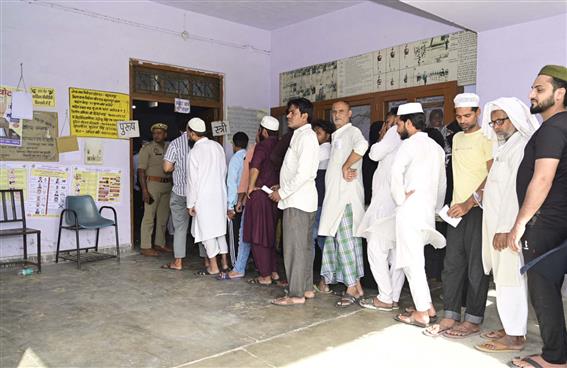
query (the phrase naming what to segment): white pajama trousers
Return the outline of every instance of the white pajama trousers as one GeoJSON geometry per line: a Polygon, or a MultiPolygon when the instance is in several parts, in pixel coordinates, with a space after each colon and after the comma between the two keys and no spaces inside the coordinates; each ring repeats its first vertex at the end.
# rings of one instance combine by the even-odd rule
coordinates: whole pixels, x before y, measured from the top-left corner
{"type": "Polygon", "coordinates": [[[417,311],[422,312],[429,310],[432,305],[432,301],[426,275],[424,266],[414,265],[409,265],[411,266],[404,267],[403,270],[408,280],[413,301],[417,311]]]}
{"type": "Polygon", "coordinates": [[[506,334],[510,336],[525,336],[527,332],[528,304],[528,298],[525,278],[518,286],[502,286],[496,285],[496,303],[499,316],[506,334]]]}
{"type": "Polygon", "coordinates": [[[394,267],[395,263],[395,250],[390,241],[381,240],[377,235],[370,235],[368,239],[368,257],[371,270],[374,278],[378,286],[379,293],[377,297],[381,302],[388,304],[398,302],[405,279],[404,273],[402,269],[397,269],[394,267]]]}
{"type": "Polygon", "coordinates": [[[208,258],[212,258],[219,254],[228,254],[228,246],[226,240],[225,235],[221,236],[206,240],[203,240],[202,243],[204,245],[208,258]]]}

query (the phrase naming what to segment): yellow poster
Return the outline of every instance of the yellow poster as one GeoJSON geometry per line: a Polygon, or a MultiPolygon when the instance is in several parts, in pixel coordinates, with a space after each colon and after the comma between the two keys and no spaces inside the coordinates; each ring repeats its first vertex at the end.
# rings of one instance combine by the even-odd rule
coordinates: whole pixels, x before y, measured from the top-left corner
{"type": "Polygon", "coordinates": [[[33,102],[33,107],[56,107],[56,94],[54,88],[44,87],[31,87],[30,89],[32,94],[33,102]]]}
{"type": "Polygon", "coordinates": [[[110,170],[108,171],[102,171],[99,173],[98,186],[98,202],[113,203],[120,203],[121,176],[121,171],[117,170],[110,170]]]}
{"type": "Polygon", "coordinates": [[[108,92],[94,90],[74,88],[70,87],[69,92],[70,120],[71,130],[71,135],[86,137],[117,138],[117,122],[122,121],[129,120],[130,114],[129,95],[120,93],[108,92]]]}
{"type": "Polygon", "coordinates": [[[91,169],[85,168],[75,167],[72,174],[71,195],[90,195],[95,201],[97,197],[98,178],[98,174],[96,169],[91,169]]]}
{"type": "Polygon", "coordinates": [[[27,169],[27,165],[21,165],[3,164],[0,168],[0,189],[4,190],[9,189],[22,189],[24,192],[24,198],[28,197],[27,196],[28,180],[27,169]]]}

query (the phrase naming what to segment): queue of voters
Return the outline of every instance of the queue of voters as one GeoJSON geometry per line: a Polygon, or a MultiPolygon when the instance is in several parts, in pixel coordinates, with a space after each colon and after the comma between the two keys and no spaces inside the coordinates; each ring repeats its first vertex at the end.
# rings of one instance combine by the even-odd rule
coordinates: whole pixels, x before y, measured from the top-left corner
{"type": "Polygon", "coordinates": [[[504,96],[481,104],[482,97],[472,93],[459,93],[454,99],[456,123],[451,126],[426,115],[420,102],[407,102],[391,109],[370,142],[351,121],[352,109],[347,101],[334,101],[330,113],[331,121],[315,119],[311,102],[303,97],[289,100],[286,107],[288,133],[279,138],[282,122],[271,116],[263,116],[254,138],[241,131],[232,135],[232,152],[228,163],[222,145],[207,136],[207,124],[200,118],[190,118],[182,135],[168,144],[164,122],[151,126],[153,141],[141,147],[137,172],[144,203],[144,215],[141,226],[141,254],[150,258],[171,253],[174,259],[162,266],[164,270],[183,271],[189,232],[203,259],[203,269],[190,270],[199,276],[215,278],[219,282],[242,279],[250,284],[281,288],[281,296],[270,301],[273,305],[296,308],[321,294],[336,294],[336,308],[362,308],[376,311],[377,315],[416,327],[429,338],[463,339],[479,335],[485,340],[474,348],[486,353],[521,352],[526,344],[529,303],[534,309],[543,343],[540,354],[511,360],[511,367],[564,367],[567,363],[567,335],[562,291],[567,264],[567,67],[547,64],[535,77],[529,93],[530,107],[516,96],[504,96]],[[435,308],[426,269],[428,244],[434,253],[444,250],[438,273],[442,286],[442,311],[435,308]],[[483,330],[488,293],[492,281],[495,287],[497,311],[503,329],[483,330]],[[378,288],[374,291],[363,287],[361,280],[365,275],[365,261],[378,288]],[[369,184],[365,199],[363,163],[366,156],[376,167],[364,180],[369,184]],[[402,306],[399,302],[404,284],[408,285],[413,305],[402,306]],[[173,226],[173,248],[166,245],[166,225],[169,217],[173,226]],[[320,269],[314,269],[316,247],[321,254],[320,269]]]}

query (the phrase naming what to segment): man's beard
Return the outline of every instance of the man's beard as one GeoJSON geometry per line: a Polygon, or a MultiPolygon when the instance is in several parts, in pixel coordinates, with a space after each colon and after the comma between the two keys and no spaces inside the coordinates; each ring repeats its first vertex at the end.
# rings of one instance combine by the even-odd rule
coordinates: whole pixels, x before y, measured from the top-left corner
{"type": "Polygon", "coordinates": [[[407,130],[404,130],[400,133],[399,134],[401,139],[404,140],[408,138],[409,138],[409,134],[407,130]]]}
{"type": "Polygon", "coordinates": [[[550,98],[544,100],[538,104],[534,105],[533,102],[530,108],[530,112],[533,114],[538,114],[543,112],[550,108],[550,107],[554,105],[554,101],[553,96],[548,97],[550,98]]]}
{"type": "Polygon", "coordinates": [[[192,149],[194,147],[195,143],[195,141],[194,141],[190,139],[189,138],[188,143],[189,147],[192,149]]]}

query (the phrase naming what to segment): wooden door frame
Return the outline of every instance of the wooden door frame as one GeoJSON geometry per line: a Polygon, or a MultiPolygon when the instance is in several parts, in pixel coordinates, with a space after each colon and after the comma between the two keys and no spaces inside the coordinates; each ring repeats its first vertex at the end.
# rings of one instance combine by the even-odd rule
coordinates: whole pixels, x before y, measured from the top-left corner
{"type": "MultiPolygon", "coordinates": [[[[176,98],[172,96],[164,96],[135,92],[135,74],[134,70],[136,66],[142,66],[146,68],[169,72],[180,73],[195,76],[201,76],[212,77],[218,79],[220,85],[219,94],[219,100],[215,101],[199,98],[191,98],[191,106],[210,108],[214,108],[214,120],[222,120],[224,116],[224,75],[219,73],[206,72],[198,70],[136,59],[130,58],[129,63],[129,80],[130,114],[130,119],[133,119],[134,110],[132,107],[134,104],[134,100],[145,101],[155,101],[165,103],[174,104],[176,98]]],[[[133,197],[134,185],[133,180],[130,180],[130,195],[131,199],[130,204],[131,234],[131,248],[134,248],[134,233],[134,202],[133,197]]],[[[130,159],[130,177],[134,168],[133,159],[133,144],[131,139],[129,151],[130,159]]]]}

